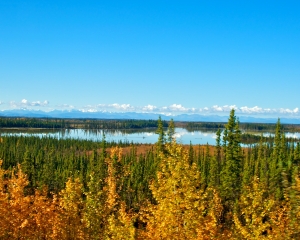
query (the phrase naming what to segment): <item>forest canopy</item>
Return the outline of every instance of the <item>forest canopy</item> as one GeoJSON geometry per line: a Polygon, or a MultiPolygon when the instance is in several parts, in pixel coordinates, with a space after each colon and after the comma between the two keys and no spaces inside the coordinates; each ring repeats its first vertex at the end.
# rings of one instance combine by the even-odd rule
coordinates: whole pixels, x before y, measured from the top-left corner
{"type": "Polygon", "coordinates": [[[0,136],[0,157],[1,161],[0,178],[0,239],[7,239],[284,239],[300,239],[300,178],[299,174],[300,152],[300,144],[287,141],[279,120],[275,127],[275,135],[271,142],[261,137],[258,144],[242,147],[240,124],[233,109],[223,129],[218,129],[215,146],[204,145],[192,146],[184,146],[177,144],[174,137],[175,125],[172,120],[165,129],[165,122],[160,119],[156,122],[158,142],[140,152],[140,147],[134,144],[121,146],[107,142],[104,137],[101,142],[79,140],[16,136],[0,136]]]}

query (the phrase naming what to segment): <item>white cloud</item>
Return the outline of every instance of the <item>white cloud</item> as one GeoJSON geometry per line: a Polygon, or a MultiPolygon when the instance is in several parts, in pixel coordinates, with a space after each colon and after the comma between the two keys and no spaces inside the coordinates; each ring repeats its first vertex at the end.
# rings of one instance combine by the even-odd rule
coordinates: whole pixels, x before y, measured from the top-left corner
{"type": "Polygon", "coordinates": [[[135,108],[129,104],[119,104],[115,103],[107,106],[120,110],[126,110],[124,111],[129,110],[135,110],[135,108]]]}
{"type": "Polygon", "coordinates": [[[49,105],[49,101],[48,100],[42,101],[44,102],[40,101],[33,101],[31,102],[26,99],[23,99],[19,102],[11,101],[10,104],[11,107],[16,108],[20,107],[22,108],[41,107],[47,107],[49,105]]]}
{"type": "MultiPolygon", "coordinates": [[[[191,108],[183,106],[182,104],[176,103],[166,106],[157,106],[149,104],[144,106],[134,106],[130,104],[126,103],[122,103],[104,104],[100,103],[95,105],[86,105],[80,108],[75,107],[74,105],[67,104],[57,105],[51,108],[51,110],[57,109],[60,110],[68,110],[77,109],[84,112],[100,112],[98,111],[107,112],[150,112],[172,116],[183,113],[189,114],[196,113],[207,115],[213,114],[222,115],[228,115],[231,109],[236,109],[236,114],[245,116],[278,117],[300,117],[300,111],[298,107],[292,108],[265,108],[257,106],[250,107],[246,106],[239,107],[235,105],[214,105],[210,107],[205,107],[199,108],[191,107],[191,108]]],[[[50,109],[50,104],[48,100],[42,101],[30,101],[26,99],[23,99],[19,102],[12,101],[7,103],[0,101],[0,105],[9,104],[11,108],[28,108],[37,109],[41,108],[46,109],[50,109]]]]}
{"type": "Polygon", "coordinates": [[[213,110],[218,111],[223,111],[223,108],[217,105],[216,105],[212,107],[213,110]]]}
{"type": "Polygon", "coordinates": [[[270,111],[268,109],[265,111],[261,108],[257,106],[251,108],[251,107],[244,106],[244,107],[239,108],[239,110],[243,113],[261,113],[270,111]]]}
{"type": "Polygon", "coordinates": [[[232,110],[230,109],[235,109],[237,114],[248,115],[300,115],[299,108],[292,109],[288,109],[278,108],[280,109],[263,108],[258,106],[250,107],[247,106],[239,107],[235,105],[222,105],[224,106],[215,105],[211,107],[197,108],[194,107],[190,108],[186,107],[181,104],[177,104],[175,103],[168,106],[163,106],[159,107],[149,104],[145,106],[139,107],[141,106],[133,106],[129,104],[124,104],[114,103],[112,104],[99,104],[93,107],[90,105],[85,106],[86,111],[93,111],[97,110],[106,111],[120,111],[124,112],[128,111],[145,112],[149,112],[160,113],[166,115],[174,115],[182,113],[196,113],[211,114],[215,113],[220,114],[227,114],[232,110]]]}
{"type": "Polygon", "coordinates": [[[180,104],[174,104],[170,106],[169,105],[169,109],[175,111],[187,111],[188,109],[184,107],[180,104]]]}
{"type": "Polygon", "coordinates": [[[22,99],[21,102],[23,104],[27,104],[28,102],[28,100],[24,99],[22,99]]]}
{"type": "MultiPolygon", "coordinates": [[[[123,111],[130,111],[128,110],[132,111],[136,109],[136,108],[132,106],[129,104],[122,104],[115,103],[111,104],[98,104],[93,107],[96,109],[103,109],[101,110],[113,109],[123,111]]],[[[91,107],[91,105],[86,105],[88,106],[84,106],[87,107],[91,107]]]]}
{"type": "Polygon", "coordinates": [[[169,106],[165,106],[158,109],[162,112],[191,112],[193,111],[192,108],[186,108],[184,107],[180,104],[173,104],[169,106]]]}
{"type": "Polygon", "coordinates": [[[224,112],[230,112],[232,108],[233,109],[237,110],[238,109],[236,105],[225,105],[223,106],[215,105],[211,107],[209,107],[199,108],[198,110],[193,108],[192,107],[193,111],[193,112],[197,111],[199,112],[212,113],[219,112],[217,113],[224,112]]]}
{"type": "Polygon", "coordinates": [[[49,103],[50,102],[46,100],[43,102],[39,101],[35,101],[31,102],[25,99],[22,99],[21,104],[21,105],[28,106],[47,106],[49,103]]]}
{"type": "Polygon", "coordinates": [[[291,114],[295,114],[299,113],[299,109],[298,108],[292,109],[286,109],[280,108],[279,111],[280,113],[287,114],[285,113],[291,114]]]}
{"type": "Polygon", "coordinates": [[[150,105],[150,104],[141,108],[143,109],[141,110],[146,111],[152,111],[157,110],[157,107],[153,105],[150,105]]]}

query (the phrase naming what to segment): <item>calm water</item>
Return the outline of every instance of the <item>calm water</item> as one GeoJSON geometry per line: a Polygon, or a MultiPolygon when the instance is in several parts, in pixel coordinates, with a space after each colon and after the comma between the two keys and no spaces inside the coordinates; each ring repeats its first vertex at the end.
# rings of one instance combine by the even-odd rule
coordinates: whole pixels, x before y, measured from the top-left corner
{"type": "MultiPolygon", "coordinates": [[[[123,131],[115,130],[111,131],[105,130],[93,130],[75,129],[58,131],[56,130],[40,130],[34,129],[28,130],[26,129],[22,130],[18,129],[12,130],[3,130],[3,128],[0,132],[1,135],[35,136],[44,137],[48,136],[60,139],[61,138],[67,138],[84,139],[96,141],[101,141],[104,133],[107,141],[123,141],[137,143],[146,143],[151,144],[157,142],[158,136],[154,130],[145,129],[137,131],[129,130],[121,130],[123,131]]],[[[185,129],[181,128],[175,128],[175,136],[178,143],[186,144],[190,144],[190,140],[193,144],[215,144],[216,135],[214,131],[196,131],[190,132],[185,129]]]]}
{"type": "MultiPolygon", "coordinates": [[[[1,135],[35,136],[44,137],[48,137],[48,136],[60,139],[72,138],[77,139],[84,139],[96,141],[101,141],[104,133],[107,141],[113,141],[118,142],[118,141],[138,143],[152,144],[156,142],[158,138],[158,134],[155,134],[155,130],[144,129],[142,130],[121,130],[123,131],[115,130],[86,130],[82,129],[62,130],[44,130],[32,129],[30,130],[26,129],[22,130],[18,129],[12,130],[5,130],[1,129],[0,132],[1,135]]],[[[214,145],[216,138],[216,132],[211,130],[192,131],[188,131],[183,128],[176,128],[175,131],[176,132],[175,136],[178,143],[187,144],[191,142],[194,144],[207,144],[214,145]]],[[[286,137],[296,138],[300,139],[300,133],[286,133],[286,137]]],[[[266,132],[262,134],[265,136],[273,135],[275,134],[266,132]]],[[[259,136],[262,133],[256,132],[259,136]]]]}

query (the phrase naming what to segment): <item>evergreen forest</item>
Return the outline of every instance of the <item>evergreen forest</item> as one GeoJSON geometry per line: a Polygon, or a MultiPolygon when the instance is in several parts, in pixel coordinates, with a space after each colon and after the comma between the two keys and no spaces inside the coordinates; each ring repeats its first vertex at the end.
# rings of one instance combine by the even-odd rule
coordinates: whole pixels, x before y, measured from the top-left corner
{"type": "MultiPolygon", "coordinates": [[[[273,126],[275,134],[273,138],[257,137],[257,143],[246,146],[242,145],[244,135],[241,130],[241,125],[232,109],[227,124],[211,124],[218,128],[215,146],[205,145],[194,145],[184,146],[175,142],[175,123],[160,120],[136,123],[130,120],[123,121],[123,127],[157,127],[158,142],[153,145],[107,142],[104,136],[101,142],[73,139],[58,139],[50,137],[18,136],[6,135],[0,136],[0,239],[125,239],[173,239],[177,240],[218,239],[300,239],[300,142],[286,138],[280,120],[273,126]]],[[[1,119],[0,127],[45,127],[60,128],[92,124],[104,129],[104,123],[82,120],[75,122],[63,120],[1,119]]],[[[110,121],[111,128],[122,121],[110,121]]]]}

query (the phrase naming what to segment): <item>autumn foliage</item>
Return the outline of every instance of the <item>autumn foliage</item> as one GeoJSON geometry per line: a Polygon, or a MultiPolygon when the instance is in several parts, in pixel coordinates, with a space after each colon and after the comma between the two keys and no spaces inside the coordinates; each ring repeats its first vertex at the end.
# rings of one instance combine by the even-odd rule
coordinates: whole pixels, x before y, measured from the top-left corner
{"type": "MultiPolygon", "coordinates": [[[[159,144],[144,156],[138,156],[134,147],[130,150],[130,155],[124,155],[121,147],[111,147],[109,152],[103,147],[101,152],[93,151],[84,160],[80,152],[72,155],[72,168],[82,169],[67,177],[63,188],[57,191],[59,171],[55,172],[53,166],[60,164],[50,158],[56,154],[52,146],[44,165],[41,165],[49,175],[39,176],[33,166],[38,166],[37,157],[26,148],[22,163],[12,167],[6,162],[0,163],[0,239],[129,239],[175,239],[199,240],[221,239],[300,239],[300,178],[298,168],[300,157],[300,144],[288,146],[278,124],[274,145],[262,142],[253,148],[242,149],[239,140],[240,134],[238,121],[232,112],[223,135],[223,143],[221,143],[221,132],[217,132],[217,143],[214,153],[208,146],[196,155],[194,147],[187,148],[176,143],[172,136],[173,130],[169,128],[167,140],[162,129],[158,131],[161,135],[159,144]],[[35,180],[40,179],[43,184],[35,180]]],[[[18,141],[14,149],[17,154],[19,145],[18,141]]],[[[5,139],[0,144],[6,144],[5,139]]],[[[7,150],[12,146],[5,146],[7,150]]]]}

